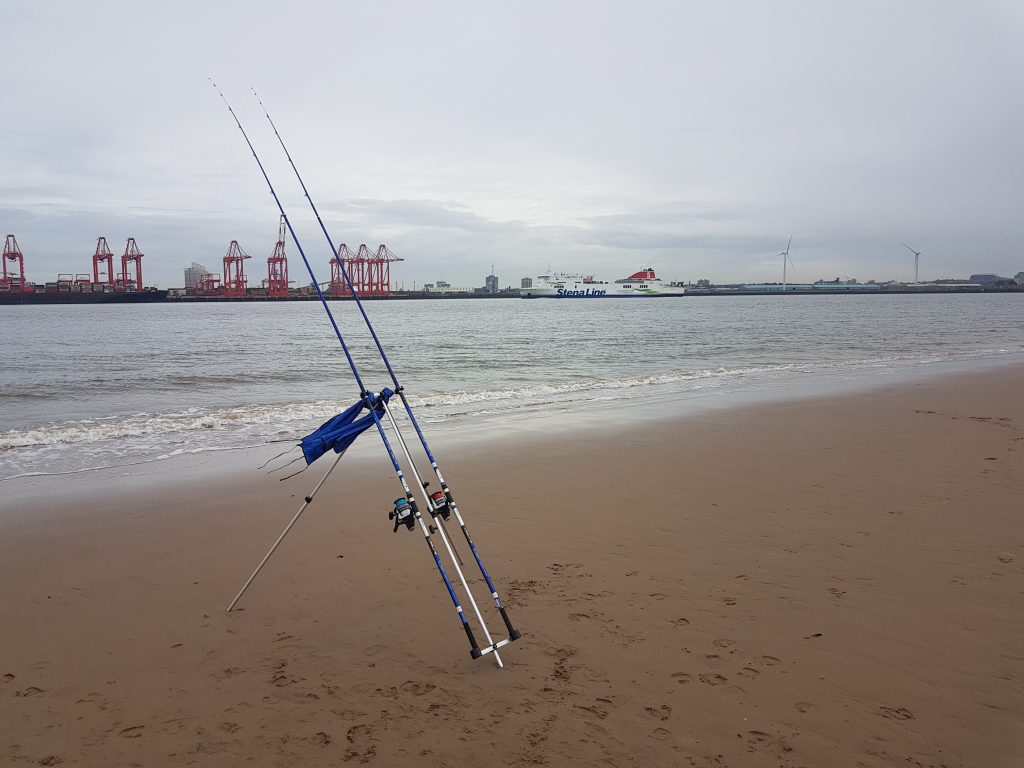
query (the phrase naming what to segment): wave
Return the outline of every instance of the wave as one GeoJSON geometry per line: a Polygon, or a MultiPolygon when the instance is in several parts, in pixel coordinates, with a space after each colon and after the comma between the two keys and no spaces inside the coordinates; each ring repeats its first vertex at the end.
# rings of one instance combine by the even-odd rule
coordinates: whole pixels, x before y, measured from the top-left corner
{"type": "MultiPolygon", "coordinates": [[[[1008,350],[980,350],[975,352],[952,355],[887,356],[856,360],[817,361],[706,368],[605,379],[590,378],[551,383],[537,382],[508,387],[452,390],[408,396],[413,408],[423,408],[426,421],[446,421],[478,415],[482,411],[465,407],[485,403],[493,404],[488,413],[504,412],[544,404],[570,403],[582,397],[589,399],[627,399],[649,387],[687,386],[695,391],[708,382],[726,382],[741,379],[768,379],[777,376],[895,368],[903,366],[1004,353],[1008,350]]],[[[247,432],[265,442],[275,439],[299,439],[302,430],[314,427],[349,404],[327,400],[276,404],[252,404],[164,413],[138,413],[123,417],[111,417],[51,423],[0,432],[0,453],[34,447],[194,435],[198,433],[230,433],[247,432]]]]}
{"type": "Polygon", "coordinates": [[[114,418],[65,422],[42,425],[31,429],[0,432],[0,451],[17,448],[145,437],[202,431],[210,431],[301,422],[328,418],[336,412],[339,405],[328,400],[278,405],[251,405],[216,409],[206,412],[191,410],[186,412],[163,414],[141,413],[118,419],[114,418]]]}

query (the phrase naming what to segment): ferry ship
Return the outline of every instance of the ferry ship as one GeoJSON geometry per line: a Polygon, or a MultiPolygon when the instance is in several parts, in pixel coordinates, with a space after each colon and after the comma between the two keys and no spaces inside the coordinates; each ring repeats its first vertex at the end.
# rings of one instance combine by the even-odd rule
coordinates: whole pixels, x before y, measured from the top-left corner
{"type": "Polygon", "coordinates": [[[534,279],[532,287],[525,287],[520,290],[520,298],[629,298],[679,296],[685,293],[685,287],[665,283],[657,277],[652,267],[647,267],[625,278],[613,282],[597,281],[591,276],[561,273],[553,273],[541,275],[534,279]]]}

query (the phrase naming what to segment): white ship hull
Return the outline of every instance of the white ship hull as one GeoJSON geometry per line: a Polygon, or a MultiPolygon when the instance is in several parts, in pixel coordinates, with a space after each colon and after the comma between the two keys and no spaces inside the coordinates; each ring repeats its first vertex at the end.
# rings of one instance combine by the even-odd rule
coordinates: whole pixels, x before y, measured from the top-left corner
{"type": "Polygon", "coordinates": [[[661,279],[656,277],[653,269],[647,268],[627,278],[610,282],[594,280],[591,276],[574,275],[559,273],[538,276],[531,287],[520,288],[520,298],[645,298],[684,295],[685,286],[666,285],[661,279]]]}

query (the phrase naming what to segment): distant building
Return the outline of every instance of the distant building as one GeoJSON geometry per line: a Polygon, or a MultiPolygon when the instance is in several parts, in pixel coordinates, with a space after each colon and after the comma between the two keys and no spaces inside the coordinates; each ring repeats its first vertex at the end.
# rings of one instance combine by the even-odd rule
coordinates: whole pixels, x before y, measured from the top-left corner
{"type": "Polygon", "coordinates": [[[460,287],[454,287],[448,282],[443,280],[439,280],[434,283],[427,283],[422,286],[422,291],[428,293],[445,294],[470,293],[471,289],[460,287]]]}
{"type": "Polygon", "coordinates": [[[493,274],[493,267],[492,269],[492,274],[485,277],[485,292],[490,293],[497,293],[499,290],[499,277],[493,274]]]}
{"type": "Polygon", "coordinates": [[[1017,273],[1014,277],[1015,282],[1019,285],[1024,286],[1024,271],[1017,273]]]}
{"type": "Polygon", "coordinates": [[[521,279],[521,289],[527,289],[533,287],[533,282],[532,278],[527,277],[521,279]]]}
{"type": "Polygon", "coordinates": [[[184,268],[184,279],[186,288],[196,288],[201,279],[210,274],[209,270],[200,264],[193,262],[190,267],[184,268]]]}
{"type": "Polygon", "coordinates": [[[704,288],[710,288],[711,284],[709,279],[698,279],[697,283],[697,287],[704,288]]]}
{"type": "Polygon", "coordinates": [[[1000,285],[1014,282],[1011,279],[988,273],[982,274],[972,274],[969,279],[969,282],[984,285],[1000,285]]]}

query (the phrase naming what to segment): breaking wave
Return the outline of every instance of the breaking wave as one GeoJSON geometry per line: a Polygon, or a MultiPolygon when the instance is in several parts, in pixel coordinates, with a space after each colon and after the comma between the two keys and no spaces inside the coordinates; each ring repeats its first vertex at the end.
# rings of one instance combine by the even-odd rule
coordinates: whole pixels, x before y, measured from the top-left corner
{"type": "MultiPolygon", "coordinates": [[[[146,438],[188,438],[204,435],[203,444],[212,447],[222,442],[216,437],[245,435],[253,443],[297,439],[351,403],[325,400],[277,404],[253,404],[165,413],[137,413],[132,415],[59,422],[0,432],[0,454],[18,449],[60,445],[130,442],[136,446],[146,443],[146,438]]],[[[448,390],[418,395],[408,393],[412,407],[422,409],[421,420],[428,422],[464,420],[482,412],[497,413],[535,408],[539,405],[568,407],[580,399],[628,399],[647,395],[652,387],[668,392],[700,389],[712,383],[722,385],[739,379],[770,380],[781,376],[897,368],[910,362],[910,357],[893,356],[856,360],[711,368],[608,379],[582,378],[555,383],[530,383],[519,386],[448,390]],[[466,408],[487,403],[487,408],[466,408]]],[[[960,358],[1000,354],[998,350],[912,359],[916,363],[941,362],[960,358]]]]}

